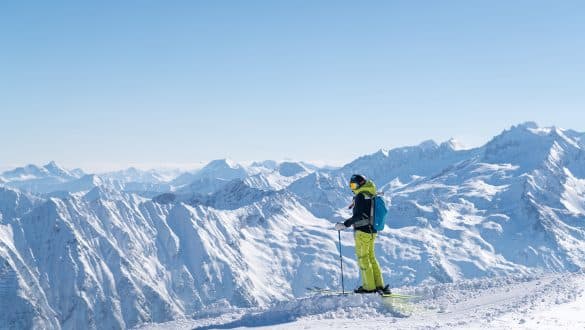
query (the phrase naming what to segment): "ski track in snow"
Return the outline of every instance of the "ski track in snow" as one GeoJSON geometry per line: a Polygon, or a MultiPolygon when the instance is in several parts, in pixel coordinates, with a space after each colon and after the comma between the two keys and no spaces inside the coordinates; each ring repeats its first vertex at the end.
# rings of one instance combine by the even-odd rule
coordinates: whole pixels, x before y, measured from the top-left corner
{"type": "Polygon", "coordinates": [[[325,295],[308,296],[277,304],[267,309],[232,309],[212,308],[197,314],[191,319],[186,319],[160,324],[143,325],[136,328],[141,330],[182,329],[231,329],[235,328],[280,329],[423,329],[470,329],[482,329],[489,328],[498,329],[521,328],[528,329],[585,328],[585,297],[582,293],[585,289],[585,275],[581,273],[566,273],[538,276],[525,276],[469,280],[448,284],[431,285],[397,289],[397,292],[415,294],[421,298],[411,304],[412,314],[408,317],[389,308],[380,297],[372,295],[331,296],[325,295]]]}

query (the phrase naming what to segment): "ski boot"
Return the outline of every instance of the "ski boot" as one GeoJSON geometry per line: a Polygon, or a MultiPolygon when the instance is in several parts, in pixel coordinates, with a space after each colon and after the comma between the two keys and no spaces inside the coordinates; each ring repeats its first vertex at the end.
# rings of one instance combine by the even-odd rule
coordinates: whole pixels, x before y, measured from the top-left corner
{"type": "Polygon", "coordinates": [[[393,293],[391,291],[389,285],[385,285],[387,286],[377,288],[377,292],[383,295],[389,295],[393,293]]]}
{"type": "Polygon", "coordinates": [[[364,286],[361,286],[359,287],[355,289],[354,288],[354,293],[363,294],[370,293],[374,293],[377,291],[375,290],[367,290],[362,287],[364,286]]]}

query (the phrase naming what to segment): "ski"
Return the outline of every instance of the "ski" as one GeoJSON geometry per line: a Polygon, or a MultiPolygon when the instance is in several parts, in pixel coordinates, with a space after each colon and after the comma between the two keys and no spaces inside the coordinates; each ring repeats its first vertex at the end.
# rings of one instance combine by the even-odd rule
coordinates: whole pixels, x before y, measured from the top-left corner
{"type": "Polygon", "coordinates": [[[379,293],[382,297],[391,298],[398,298],[409,299],[413,299],[420,298],[419,296],[402,294],[394,293],[387,294],[383,293],[379,293]]]}
{"type": "MultiPolygon", "coordinates": [[[[307,287],[307,291],[311,293],[315,293],[329,295],[356,295],[369,294],[367,293],[363,293],[345,292],[341,292],[341,291],[322,288],[316,287],[308,288],[307,287]]],[[[377,292],[371,292],[377,294],[383,298],[406,299],[414,299],[419,298],[418,296],[401,294],[394,293],[388,294],[377,292]]]]}
{"type": "MultiPolygon", "coordinates": [[[[413,303],[421,297],[418,296],[394,293],[386,294],[379,292],[371,292],[381,298],[382,305],[396,317],[408,317],[412,315],[416,308],[413,303]]],[[[341,296],[345,297],[363,295],[368,295],[368,293],[354,293],[353,291],[347,292],[316,287],[311,288],[307,288],[307,291],[314,296],[333,297],[337,297],[341,296]]]]}

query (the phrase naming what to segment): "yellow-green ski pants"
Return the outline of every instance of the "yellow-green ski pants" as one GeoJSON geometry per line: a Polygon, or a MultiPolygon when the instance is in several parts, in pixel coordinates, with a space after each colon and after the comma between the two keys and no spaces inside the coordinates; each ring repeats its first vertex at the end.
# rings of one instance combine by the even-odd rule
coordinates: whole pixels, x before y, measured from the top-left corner
{"type": "Polygon", "coordinates": [[[384,287],[384,283],[379,264],[375,256],[375,251],[374,247],[375,239],[377,234],[366,233],[358,230],[354,231],[356,253],[358,264],[361,272],[362,286],[365,290],[374,290],[378,288],[384,287]]]}

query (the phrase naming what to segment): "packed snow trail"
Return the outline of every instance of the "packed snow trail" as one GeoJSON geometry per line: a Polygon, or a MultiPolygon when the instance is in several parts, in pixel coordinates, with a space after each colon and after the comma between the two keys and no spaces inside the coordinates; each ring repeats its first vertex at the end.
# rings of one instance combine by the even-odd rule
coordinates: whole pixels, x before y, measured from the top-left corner
{"type": "Polygon", "coordinates": [[[543,324],[553,327],[560,320],[547,322],[547,318],[555,315],[545,312],[551,308],[563,311],[568,308],[581,316],[568,325],[585,325],[585,304],[577,305],[577,301],[584,301],[585,274],[566,273],[541,276],[525,276],[470,280],[455,283],[402,288],[407,293],[413,293],[423,297],[413,304],[413,314],[409,317],[404,317],[385,306],[381,297],[374,295],[359,295],[337,296],[318,295],[305,297],[277,304],[269,309],[211,309],[194,316],[194,318],[155,325],[144,325],[138,329],[221,329],[244,328],[277,329],[335,329],[339,328],[354,329],[369,329],[392,328],[410,329],[433,328],[506,328],[512,326],[526,326],[530,320],[536,325],[543,324]]]}

